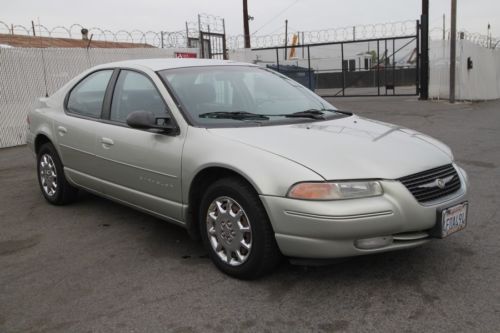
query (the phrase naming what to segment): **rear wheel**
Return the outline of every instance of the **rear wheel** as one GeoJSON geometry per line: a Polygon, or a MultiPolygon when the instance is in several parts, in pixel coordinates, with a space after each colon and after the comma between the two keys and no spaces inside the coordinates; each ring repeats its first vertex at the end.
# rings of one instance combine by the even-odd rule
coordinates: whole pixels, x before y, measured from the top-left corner
{"type": "Polygon", "coordinates": [[[237,178],[225,178],[217,181],[208,187],[202,199],[200,207],[201,233],[204,243],[214,264],[223,272],[234,277],[244,279],[255,279],[267,273],[277,265],[281,257],[275,240],[273,231],[264,208],[253,188],[244,181],[237,178]]]}
{"type": "Polygon", "coordinates": [[[61,161],[54,146],[50,143],[45,143],[40,148],[37,154],[37,169],[39,185],[43,195],[48,202],[52,204],[59,205],[67,204],[75,200],[77,195],[78,190],[70,185],[66,179],[61,161]]]}

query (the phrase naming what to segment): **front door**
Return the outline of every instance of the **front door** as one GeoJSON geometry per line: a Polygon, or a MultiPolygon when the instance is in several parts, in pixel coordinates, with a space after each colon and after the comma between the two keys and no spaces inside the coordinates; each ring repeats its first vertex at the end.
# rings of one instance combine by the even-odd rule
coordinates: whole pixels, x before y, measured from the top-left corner
{"type": "Polygon", "coordinates": [[[153,112],[157,117],[165,117],[169,111],[161,95],[150,78],[145,74],[130,70],[121,70],[116,82],[108,119],[96,125],[96,153],[98,158],[99,176],[102,180],[103,192],[116,199],[179,222],[182,221],[181,162],[181,157],[184,135],[170,136],[143,130],[133,129],[126,125],[126,118],[131,112],[141,110],[153,112]]]}

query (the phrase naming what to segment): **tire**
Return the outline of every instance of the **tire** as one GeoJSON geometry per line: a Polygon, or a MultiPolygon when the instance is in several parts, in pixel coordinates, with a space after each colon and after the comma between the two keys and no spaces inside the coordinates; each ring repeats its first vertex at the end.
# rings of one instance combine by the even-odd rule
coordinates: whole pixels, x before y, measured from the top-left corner
{"type": "Polygon", "coordinates": [[[37,168],[38,182],[42,193],[45,199],[50,203],[56,205],[63,205],[71,203],[77,198],[78,190],[69,184],[65,177],[62,163],[54,146],[50,143],[45,143],[40,148],[37,154],[37,168]]]}
{"type": "Polygon", "coordinates": [[[231,177],[218,180],[209,186],[203,195],[200,206],[200,232],[205,246],[214,264],[223,272],[233,277],[241,279],[256,279],[270,272],[280,262],[281,256],[275,238],[274,233],[265,210],[255,190],[246,182],[240,179],[231,177]]]}

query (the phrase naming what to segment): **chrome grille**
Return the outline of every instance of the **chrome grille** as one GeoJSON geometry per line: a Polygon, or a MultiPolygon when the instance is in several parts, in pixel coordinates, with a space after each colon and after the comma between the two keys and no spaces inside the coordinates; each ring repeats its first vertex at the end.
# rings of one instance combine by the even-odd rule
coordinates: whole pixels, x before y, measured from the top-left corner
{"type": "Polygon", "coordinates": [[[432,201],[449,195],[459,190],[461,186],[460,179],[457,172],[452,164],[447,165],[421,172],[411,175],[403,177],[399,179],[415,197],[421,203],[432,201]],[[439,180],[444,181],[445,184],[441,183],[441,188],[438,184],[439,180]]]}

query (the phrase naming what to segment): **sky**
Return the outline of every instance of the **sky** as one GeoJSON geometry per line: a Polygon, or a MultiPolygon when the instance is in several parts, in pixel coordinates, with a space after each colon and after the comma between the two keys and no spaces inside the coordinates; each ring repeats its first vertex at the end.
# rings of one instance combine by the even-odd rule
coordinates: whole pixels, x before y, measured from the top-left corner
{"type": "MultiPolygon", "coordinates": [[[[0,20],[8,25],[15,24],[30,26],[32,20],[48,27],[67,26],[77,23],[87,27],[98,27],[111,30],[176,31],[185,29],[185,21],[197,21],[197,13],[208,13],[225,18],[226,30],[229,35],[243,34],[242,11],[242,0],[78,0],[0,0],[0,20]]],[[[250,15],[255,18],[250,23],[251,34],[262,35],[284,32],[284,20],[288,18],[290,31],[306,31],[348,26],[410,20],[416,20],[420,15],[421,0],[252,0],[248,0],[250,15]]],[[[487,34],[487,23],[491,23],[492,37],[500,37],[500,0],[458,0],[458,27],[467,31],[487,34]]],[[[446,28],[450,27],[450,0],[430,0],[430,27],[442,27],[442,15],[446,13],[446,28]]]]}

